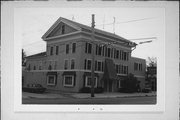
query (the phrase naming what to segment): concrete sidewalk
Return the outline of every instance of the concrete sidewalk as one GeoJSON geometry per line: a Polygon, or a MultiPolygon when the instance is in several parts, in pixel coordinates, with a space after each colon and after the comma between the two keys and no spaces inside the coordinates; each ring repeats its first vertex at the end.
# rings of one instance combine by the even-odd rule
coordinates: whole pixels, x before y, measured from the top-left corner
{"type": "MultiPolygon", "coordinates": [[[[50,99],[67,98],[78,98],[76,99],[80,98],[79,99],[91,98],[91,94],[89,93],[48,93],[50,92],[41,94],[33,93],[23,92],[22,95],[23,98],[43,98],[41,99],[45,98],[50,99]]],[[[115,92],[117,93],[101,93],[95,94],[95,97],[93,98],[112,98],[127,97],[137,97],[152,96],[156,96],[156,93],[155,92],[149,93],[121,93],[115,92]]]]}
{"type": "Polygon", "coordinates": [[[60,94],[46,93],[40,94],[34,93],[22,92],[22,98],[40,98],[44,99],[43,98],[51,99],[64,98],[68,98],[60,94]]]}
{"type": "MultiPolygon", "coordinates": [[[[95,97],[93,98],[113,98],[128,97],[139,97],[152,96],[156,96],[156,92],[148,93],[121,93],[115,92],[117,93],[101,93],[95,94],[95,97]]],[[[74,93],[72,94],[73,93],[69,94],[71,96],[75,98],[91,98],[91,94],[89,93],[90,94],[86,93],[74,93]]]]}

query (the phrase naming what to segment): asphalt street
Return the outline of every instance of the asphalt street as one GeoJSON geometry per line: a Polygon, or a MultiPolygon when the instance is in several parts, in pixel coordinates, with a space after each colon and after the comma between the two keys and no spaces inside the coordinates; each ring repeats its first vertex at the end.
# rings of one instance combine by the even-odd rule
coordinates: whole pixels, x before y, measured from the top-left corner
{"type": "Polygon", "coordinates": [[[22,104],[156,104],[156,97],[152,96],[153,97],[133,97],[117,98],[88,98],[84,99],[80,98],[59,98],[55,99],[39,98],[23,98],[22,100],[22,104]]]}

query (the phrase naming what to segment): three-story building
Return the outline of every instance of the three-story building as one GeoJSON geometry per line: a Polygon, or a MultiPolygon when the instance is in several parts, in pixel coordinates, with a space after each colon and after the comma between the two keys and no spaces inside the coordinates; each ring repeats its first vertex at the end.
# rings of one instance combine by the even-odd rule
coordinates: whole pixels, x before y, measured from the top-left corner
{"type": "Polygon", "coordinates": [[[48,89],[63,91],[72,92],[79,92],[81,88],[86,87],[91,87],[91,80],[92,58],[92,53],[94,53],[95,59],[95,87],[103,87],[105,91],[110,92],[118,91],[121,86],[121,80],[130,73],[134,74],[137,78],[140,83],[141,88],[143,88],[145,83],[145,59],[135,58],[131,56],[132,49],[137,46],[135,43],[128,40],[117,35],[111,33],[96,29],[94,29],[94,40],[92,40],[92,28],[88,26],[60,17],[49,29],[42,37],[42,38],[47,44],[46,52],[40,53],[35,55],[27,56],[26,71],[24,75],[24,85],[31,83],[37,83],[41,84],[48,89]]]}

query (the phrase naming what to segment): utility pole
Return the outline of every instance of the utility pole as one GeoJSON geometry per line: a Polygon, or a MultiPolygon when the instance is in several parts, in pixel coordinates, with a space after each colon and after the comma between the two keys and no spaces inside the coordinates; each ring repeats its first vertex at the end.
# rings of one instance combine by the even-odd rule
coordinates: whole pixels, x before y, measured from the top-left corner
{"type": "MultiPolygon", "coordinates": [[[[91,74],[91,97],[94,97],[94,84],[95,80],[94,77],[95,79],[94,75],[94,71],[96,70],[94,70],[95,66],[94,63],[95,65],[95,59],[94,61],[95,57],[94,53],[95,51],[94,52],[95,44],[92,44],[92,63],[91,74]]],[[[94,18],[94,14],[92,14],[92,36],[91,34],[92,39],[92,43],[93,43],[94,39],[94,31],[95,23],[94,18]]]]}

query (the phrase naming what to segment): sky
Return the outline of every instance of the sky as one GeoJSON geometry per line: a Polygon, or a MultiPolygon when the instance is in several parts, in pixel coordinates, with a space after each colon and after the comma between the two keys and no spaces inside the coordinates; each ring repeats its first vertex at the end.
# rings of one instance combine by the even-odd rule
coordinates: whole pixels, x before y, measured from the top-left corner
{"type": "Polygon", "coordinates": [[[22,46],[27,56],[30,55],[46,51],[46,44],[41,38],[43,35],[52,25],[59,17],[63,17],[86,25],[91,26],[92,14],[95,14],[95,28],[101,29],[109,32],[114,33],[129,40],[136,42],[138,44],[134,51],[132,52],[132,56],[146,59],[149,57],[157,57],[158,54],[159,44],[164,38],[165,27],[164,10],[163,8],[105,8],[67,8],[25,8],[20,12],[21,16],[21,26],[22,46]],[[144,41],[148,41],[151,40],[153,41],[149,43],[139,44],[138,43],[144,41]],[[141,39],[142,38],[154,38],[152,39],[141,39]],[[108,23],[115,23],[115,24],[113,29],[113,24],[108,23]],[[114,21],[115,17],[115,22],[114,21]]]}

